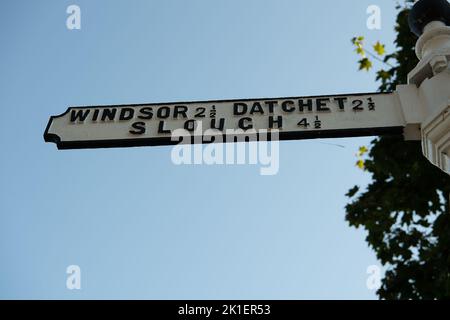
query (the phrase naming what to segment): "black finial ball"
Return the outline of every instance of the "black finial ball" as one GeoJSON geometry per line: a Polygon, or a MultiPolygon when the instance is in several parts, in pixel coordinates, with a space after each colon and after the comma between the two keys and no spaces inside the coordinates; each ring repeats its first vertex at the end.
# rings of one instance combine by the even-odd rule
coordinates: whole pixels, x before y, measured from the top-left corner
{"type": "Polygon", "coordinates": [[[412,8],[408,20],[409,26],[412,32],[419,36],[423,33],[424,27],[429,23],[433,21],[439,21],[443,22],[447,25],[450,25],[450,3],[446,0],[421,0],[416,2],[412,8]]]}

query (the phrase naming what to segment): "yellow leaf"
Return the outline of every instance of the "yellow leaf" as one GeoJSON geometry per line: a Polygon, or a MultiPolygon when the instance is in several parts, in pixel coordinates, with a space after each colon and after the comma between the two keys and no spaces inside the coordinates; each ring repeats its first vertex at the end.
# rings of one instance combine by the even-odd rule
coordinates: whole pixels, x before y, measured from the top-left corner
{"type": "Polygon", "coordinates": [[[356,166],[360,169],[364,170],[364,161],[360,159],[360,161],[359,159],[356,163],[356,166]]]}
{"type": "Polygon", "coordinates": [[[365,53],[364,49],[360,46],[357,46],[356,50],[357,54],[361,55],[361,56],[365,57],[365,53]]]}
{"type": "Polygon", "coordinates": [[[374,51],[379,55],[381,56],[385,54],[385,45],[381,44],[378,40],[377,42],[373,47],[374,51]]]}
{"type": "Polygon", "coordinates": [[[368,152],[368,151],[367,147],[363,146],[362,145],[359,149],[359,155],[362,156],[366,153],[368,152]]]}

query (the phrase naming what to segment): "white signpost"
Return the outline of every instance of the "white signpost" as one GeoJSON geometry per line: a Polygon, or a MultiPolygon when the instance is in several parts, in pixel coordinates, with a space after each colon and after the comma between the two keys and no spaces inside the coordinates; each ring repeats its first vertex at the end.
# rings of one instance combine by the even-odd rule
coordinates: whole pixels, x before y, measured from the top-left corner
{"type": "Polygon", "coordinates": [[[63,114],[51,117],[44,134],[45,141],[55,143],[61,149],[120,147],[170,145],[179,143],[179,136],[187,134],[191,136],[190,143],[229,142],[236,137],[265,133],[278,132],[276,137],[282,140],[342,137],[392,134],[403,134],[408,140],[422,140],[424,155],[434,164],[450,174],[450,26],[450,4],[445,0],[420,1],[413,7],[410,18],[411,30],[421,35],[416,46],[417,55],[421,61],[408,76],[409,85],[399,85],[393,93],[375,93],[321,96],[185,102],[77,107],[71,107],[63,114]],[[214,139],[218,134],[223,139],[214,139]]]}
{"type": "MultiPolygon", "coordinates": [[[[228,138],[237,134],[243,135],[254,132],[269,132],[274,129],[278,131],[280,140],[312,138],[339,137],[373,135],[392,133],[401,134],[405,123],[397,94],[374,94],[361,94],[313,97],[296,97],[272,99],[256,99],[153,104],[85,107],[71,107],[64,114],[51,117],[44,136],[46,141],[55,142],[60,149],[77,148],[120,147],[155,145],[169,145],[179,142],[171,139],[177,129],[182,129],[194,136],[206,137],[210,131],[228,138]]],[[[210,142],[209,138],[198,141],[210,142]]]]}

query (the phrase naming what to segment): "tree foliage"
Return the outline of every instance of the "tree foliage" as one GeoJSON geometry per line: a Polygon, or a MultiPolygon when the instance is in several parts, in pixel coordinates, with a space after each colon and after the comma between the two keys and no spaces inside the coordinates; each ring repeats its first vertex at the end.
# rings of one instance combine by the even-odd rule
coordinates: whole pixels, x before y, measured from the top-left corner
{"type": "MultiPolygon", "coordinates": [[[[378,293],[380,299],[439,299],[450,298],[450,210],[449,205],[450,177],[432,164],[422,155],[420,142],[412,141],[404,141],[402,137],[394,136],[385,136],[372,140],[370,151],[360,149],[357,165],[371,174],[372,180],[366,189],[362,190],[357,186],[350,189],[347,195],[351,201],[346,207],[346,219],[351,226],[364,228],[367,232],[367,241],[370,247],[374,249],[378,258],[387,270],[378,293]]],[[[414,50],[416,36],[410,32],[407,21],[411,0],[406,0],[404,6],[399,8],[395,29],[396,33],[396,51],[386,55],[384,46],[378,42],[373,47],[375,53],[368,54],[364,47],[364,37],[357,37],[352,40],[357,52],[362,58],[359,62],[361,69],[369,70],[372,66],[372,61],[368,56],[380,61],[383,66],[377,73],[376,81],[380,81],[379,91],[386,92],[395,90],[396,85],[407,83],[407,73],[412,70],[418,62],[414,50]]]]}

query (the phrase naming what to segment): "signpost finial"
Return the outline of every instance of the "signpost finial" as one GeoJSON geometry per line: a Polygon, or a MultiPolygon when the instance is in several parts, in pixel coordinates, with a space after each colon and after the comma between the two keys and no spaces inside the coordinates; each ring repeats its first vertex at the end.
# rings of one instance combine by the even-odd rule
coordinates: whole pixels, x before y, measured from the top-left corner
{"type": "Polygon", "coordinates": [[[445,25],[450,26],[450,3],[446,0],[421,0],[414,4],[414,5],[410,12],[408,21],[410,29],[414,33],[418,36],[422,35],[427,24],[434,21],[439,21],[444,23],[445,25]]]}

